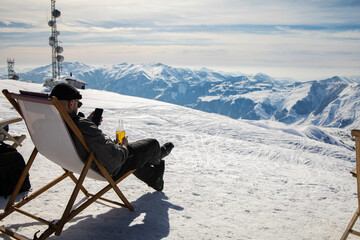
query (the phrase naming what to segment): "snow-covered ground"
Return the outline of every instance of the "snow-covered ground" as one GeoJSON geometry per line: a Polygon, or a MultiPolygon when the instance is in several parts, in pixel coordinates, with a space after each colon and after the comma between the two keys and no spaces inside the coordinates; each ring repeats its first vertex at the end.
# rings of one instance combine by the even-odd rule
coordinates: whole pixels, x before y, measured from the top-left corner
{"type": "MultiPolygon", "coordinates": [[[[175,145],[174,151],[166,159],[165,192],[155,192],[132,175],[119,185],[123,192],[135,208],[134,212],[102,203],[95,203],[66,225],[60,237],[53,236],[49,239],[268,239],[339,239],[346,227],[356,208],[356,184],[349,172],[355,165],[355,153],[350,147],[354,145],[349,136],[351,130],[328,129],[306,126],[285,125],[268,121],[250,121],[236,120],[216,114],[211,114],[157,101],[132,97],[104,91],[87,89],[82,91],[84,106],[80,109],[86,116],[96,107],[104,108],[103,123],[100,128],[110,136],[115,136],[118,119],[124,119],[124,125],[130,141],[151,137],[158,139],[161,144],[171,140],[175,145]],[[330,143],[338,142],[337,145],[320,142],[326,133],[332,133],[328,139],[330,143]]],[[[25,207],[47,219],[55,219],[61,217],[61,210],[69,198],[73,185],[72,180],[68,180],[32,202],[25,207]]],[[[36,189],[46,181],[62,173],[62,169],[39,155],[32,168],[30,178],[33,189],[36,189]]],[[[43,231],[47,227],[31,219],[15,213],[1,221],[0,224],[8,227],[27,237],[32,237],[37,230],[43,231]]],[[[16,92],[20,89],[34,91],[45,91],[42,85],[8,80],[0,80],[0,88],[16,92]]],[[[27,160],[33,148],[33,144],[23,122],[10,125],[10,133],[27,133],[27,138],[18,149],[27,160]]],[[[0,100],[0,117],[4,119],[18,115],[1,93],[0,100]]],[[[104,183],[89,179],[86,183],[89,189],[99,189],[104,183]]],[[[0,211],[4,209],[7,199],[0,197],[0,211]]],[[[115,194],[111,192],[106,196],[116,198],[115,194]]],[[[7,239],[4,235],[0,234],[0,238],[7,239]]]]}

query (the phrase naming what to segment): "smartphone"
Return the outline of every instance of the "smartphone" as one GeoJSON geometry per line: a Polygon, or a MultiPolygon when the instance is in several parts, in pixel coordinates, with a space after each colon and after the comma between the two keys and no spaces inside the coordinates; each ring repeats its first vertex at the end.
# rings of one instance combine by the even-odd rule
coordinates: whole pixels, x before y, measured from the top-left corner
{"type": "Polygon", "coordinates": [[[92,119],[93,122],[98,126],[100,122],[103,111],[104,110],[100,108],[96,108],[94,114],[93,118],[92,119]]]}

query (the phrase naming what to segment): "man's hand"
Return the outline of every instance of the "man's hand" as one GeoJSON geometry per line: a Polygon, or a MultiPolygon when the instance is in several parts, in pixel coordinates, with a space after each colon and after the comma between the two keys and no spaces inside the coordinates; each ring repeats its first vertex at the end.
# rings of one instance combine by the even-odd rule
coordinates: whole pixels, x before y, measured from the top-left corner
{"type": "MultiPolygon", "coordinates": [[[[94,115],[95,111],[94,111],[86,118],[91,121],[92,121],[92,119],[94,115]]],[[[101,115],[100,121],[98,126],[100,126],[103,120],[103,118],[101,115]]]]}
{"type": "Polygon", "coordinates": [[[127,146],[128,146],[128,136],[127,136],[123,138],[122,141],[122,145],[127,146]]]}

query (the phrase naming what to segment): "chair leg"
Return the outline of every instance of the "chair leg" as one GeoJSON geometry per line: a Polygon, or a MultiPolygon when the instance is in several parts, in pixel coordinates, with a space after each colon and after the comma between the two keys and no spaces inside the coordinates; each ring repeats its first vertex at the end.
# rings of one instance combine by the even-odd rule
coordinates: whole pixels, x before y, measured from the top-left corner
{"type": "Polygon", "coordinates": [[[356,222],[359,216],[359,209],[357,209],[348,225],[346,229],[341,238],[341,240],[346,240],[349,235],[353,230],[352,229],[356,222]]]}
{"type": "MultiPolygon", "coordinates": [[[[86,197],[89,197],[90,195],[90,194],[83,185],[80,187],[80,188],[82,192],[83,192],[86,197]]],[[[71,179],[75,184],[75,185],[78,184],[78,180],[74,175],[72,172],[69,176],[71,179]]],[[[64,169],[65,172],[68,172],[68,170],[64,169]]]]}
{"type": "Polygon", "coordinates": [[[121,181],[129,175],[135,171],[135,170],[130,171],[120,178],[118,179],[117,183],[112,179],[110,175],[102,164],[95,158],[94,160],[104,177],[106,178],[110,185],[125,205],[130,211],[134,211],[134,208],[122,193],[116,184],[121,181]]]}
{"type": "Polygon", "coordinates": [[[13,238],[19,240],[28,240],[28,239],[10,230],[5,228],[5,227],[0,226],[0,232],[2,232],[8,236],[12,237],[13,238]]]}
{"type": "Polygon", "coordinates": [[[62,217],[56,225],[59,227],[56,230],[55,235],[59,236],[60,235],[65,223],[69,221],[70,220],[69,216],[72,208],[80,190],[83,188],[83,183],[85,179],[87,173],[94,158],[94,154],[92,151],[80,175],[76,185],[66,207],[62,217]]]}
{"type": "MultiPolygon", "coordinates": [[[[92,197],[72,211],[65,210],[63,216],[56,224],[50,225],[46,231],[42,233],[40,237],[34,239],[45,239],[54,233],[58,236],[60,235],[63,228],[65,224],[72,219],[86,208],[91,204],[98,199],[101,199],[111,203],[118,204],[117,203],[107,199],[102,199],[101,196],[107,192],[112,188],[118,193],[115,189],[118,187],[116,185],[118,183],[135,171],[136,170],[132,170],[127,173],[123,176],[114,182],[109,175],[110,179],[115,185],[115,188],[110,183],[95,195],[87,193],[92,197]]],[[[73,206],[74,201],[82,186],[84,176],[86,176],[87,170],[83,171],[78,180],[74,177],[76,181],[75,181],[77,185],[74,191],[72,196],[69,201],[68,206],[73,206]]],[[[123,198],[121,198],[125,204],[120,206],[126,207],[132,211],[134,210],[133,206],[128,202],[119,189],[118,190],[123,198]]],[[[84,168],[85,169],[89,169],[92,160],[97,160],[94,158],[92,153],[89,158],[84,168]]]]}

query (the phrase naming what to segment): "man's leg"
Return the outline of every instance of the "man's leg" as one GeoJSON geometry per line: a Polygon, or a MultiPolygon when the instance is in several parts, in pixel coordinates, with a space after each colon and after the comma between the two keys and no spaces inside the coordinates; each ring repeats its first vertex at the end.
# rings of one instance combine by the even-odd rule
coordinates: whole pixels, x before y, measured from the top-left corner
{"type": "Polygon", "coordinates": [[[164,172],[164,163],[160,164],[161,153],[160,146],[157,140],[153,139],[146,139],[131,143],[128,146],[130,159],[128,160],[136,164],[136,170],[133,174],[139,179],[144,182],[149,186],[153,188],[158,191],[161,191],[163,187],[163,179],[162,179],[164,172]]]}
{"type": "Polygon", "coordinates": [[[144,182],[149,186],[153,188],[158,191],[161,191],[163,188],[163,184],[164,184],[163,180],[163,176],[165,168],[165,164],[164,160],[161,160],[160,164],[155,166],[153,165],[146,164],[141,168],[136,170],[133,174],[139,179],[144,182]]]}
{"type": "Polygon", "coordinates": [[[158,180],[159,176],[161,176],[161,182],[164,171],[164,166],[159,167],[161,154],[160,146],[157,140],[153,139],[145,139],[130,143],[127,147],[129,151],[129,156],[128,158],[121,168],[121,171],[115,176],[112,178],[116,179],[120,177],[130,170],[137,169],[133,174],[139,179],[155,189],[160,190],[158,186],[157,188],[156,182],[160,182],[158,180]]]}

